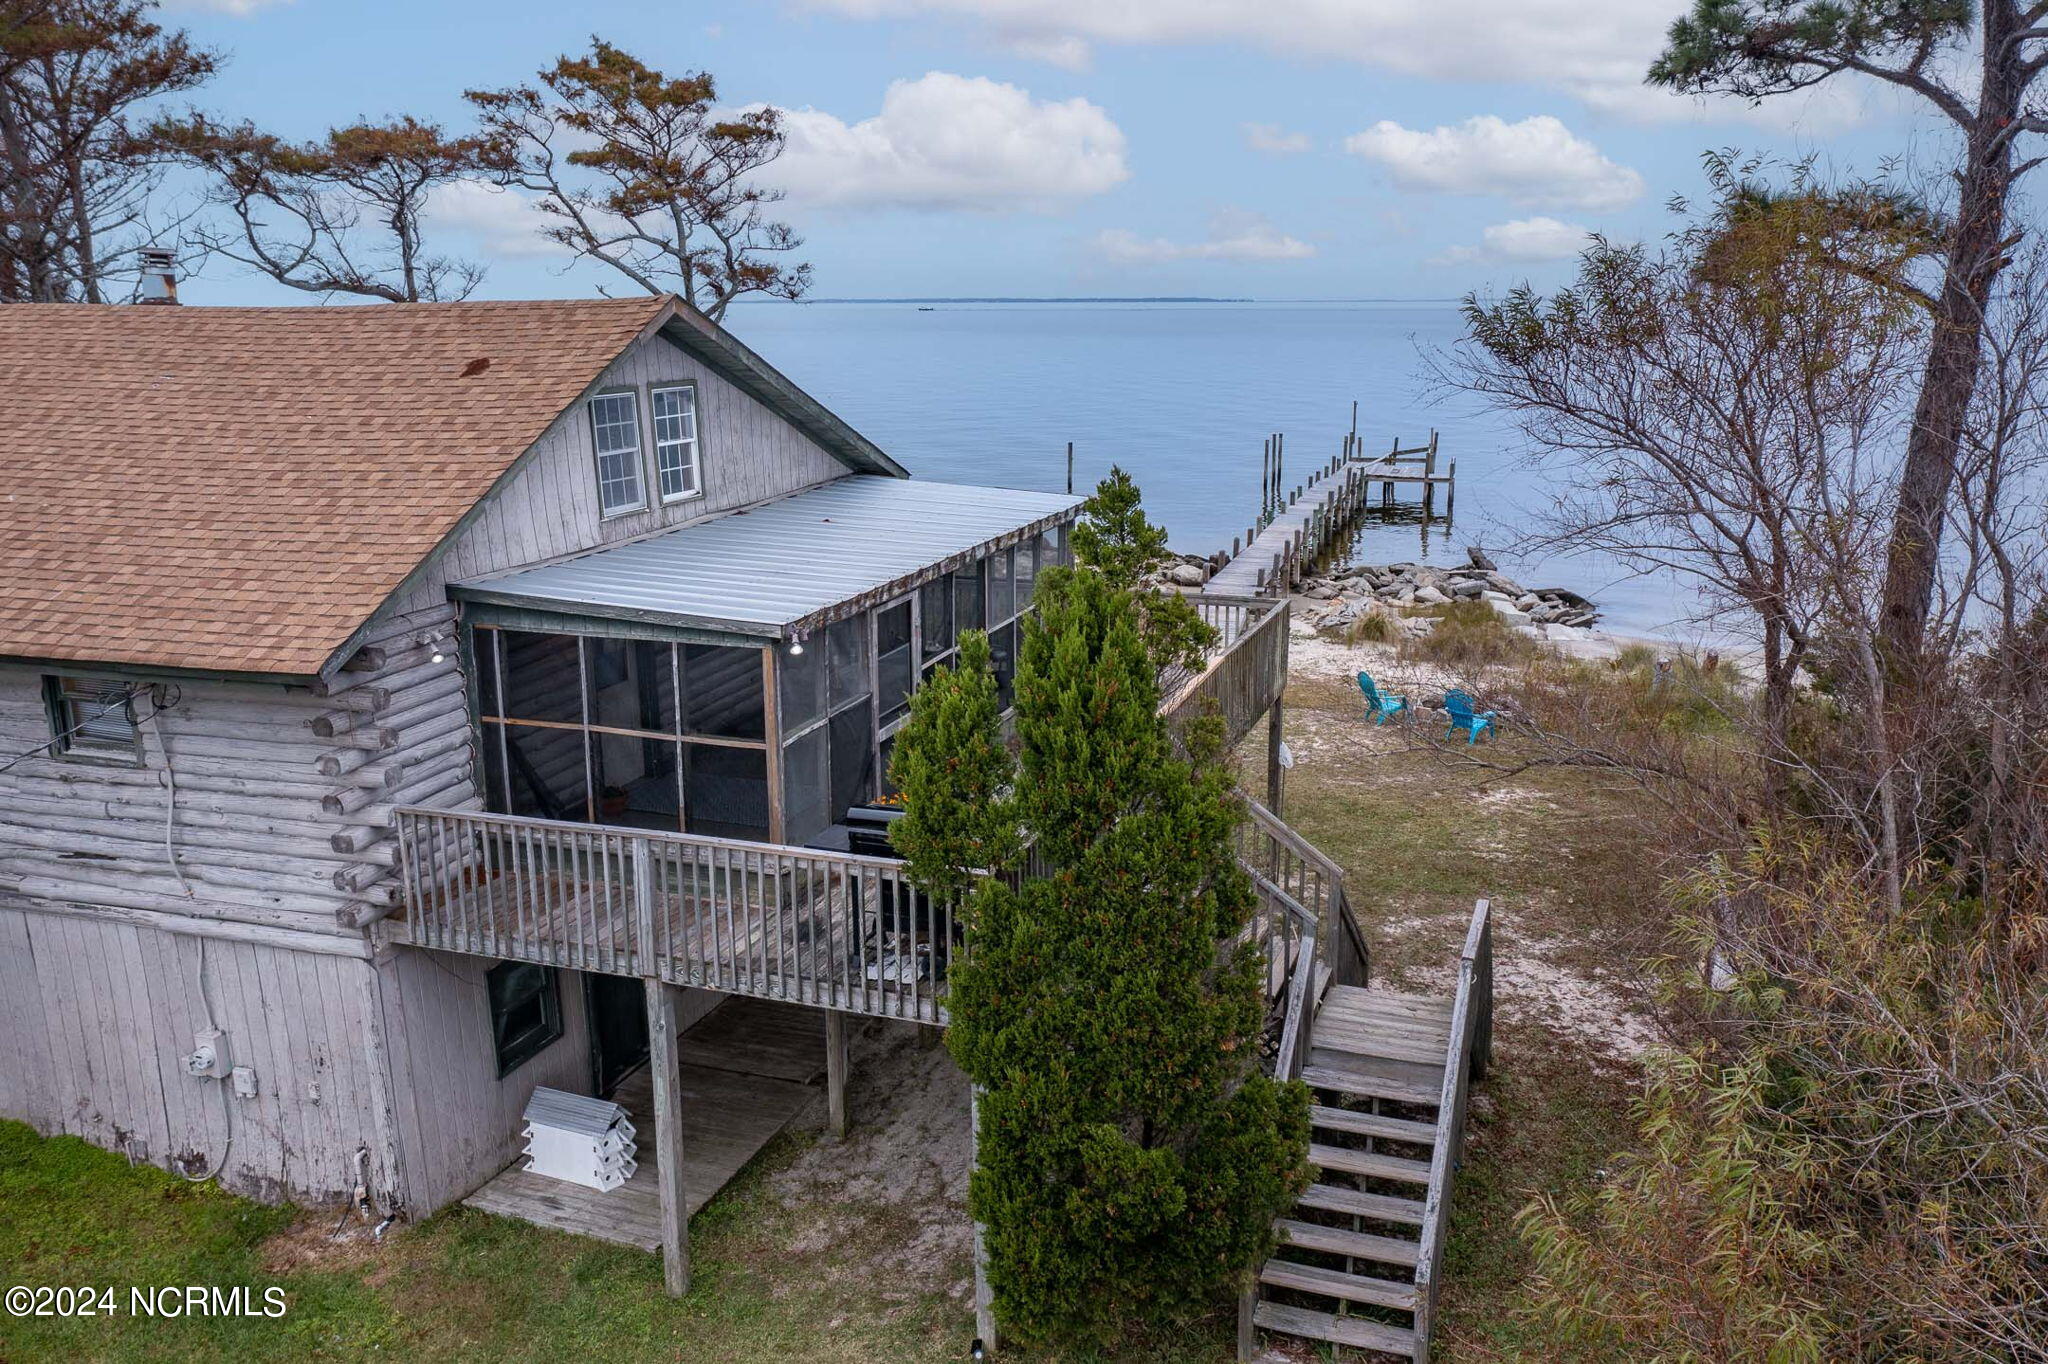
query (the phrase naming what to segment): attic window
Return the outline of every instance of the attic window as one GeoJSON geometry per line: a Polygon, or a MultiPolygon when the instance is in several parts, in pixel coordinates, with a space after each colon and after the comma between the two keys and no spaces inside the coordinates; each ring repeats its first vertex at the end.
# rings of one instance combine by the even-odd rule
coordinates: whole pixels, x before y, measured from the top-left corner
{"type": "Polygon", "coordinates": [[[130,701],[131,685],[117,680],[50,676],[45,679],[46,697],[54,739],[50,750],[58,755],[141,763],[140,737],[130,701]]]}
{"type": "Polygon", "coordinates": [[[656,463],[660,496],[665,503],[697,495],[699,490],[697,419],[694,385],[677,385],[653,388],[650,394],[654,426],[656,463]]]}
{"type": "Polygon", "coordinates": [[[592,424],[601,515],[607,516],[640,509],[646,505],[641,482],[642,456],[636,393],[626,391],[599,394],[590,399],[589,410],[592,424]]]}

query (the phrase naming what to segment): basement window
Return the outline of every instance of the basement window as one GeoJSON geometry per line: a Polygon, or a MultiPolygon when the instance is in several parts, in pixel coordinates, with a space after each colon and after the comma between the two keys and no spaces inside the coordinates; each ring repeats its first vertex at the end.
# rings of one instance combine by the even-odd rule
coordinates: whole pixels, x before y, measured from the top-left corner
{"type": "Polygon", "coordinates": [[[558,977],[555,969],[530,963],[505,961],[490,969],[486,977],[499,1079],[504,1078],[564,1035],[558,977]]]}
{"type": "Polygon", "coordinates": [[[46,698],[53,736],[50,752],[63,756],[140,764],[143,756],[131,699],[131,684],[118,680],[51,676],[45,679],[46,698]]]}

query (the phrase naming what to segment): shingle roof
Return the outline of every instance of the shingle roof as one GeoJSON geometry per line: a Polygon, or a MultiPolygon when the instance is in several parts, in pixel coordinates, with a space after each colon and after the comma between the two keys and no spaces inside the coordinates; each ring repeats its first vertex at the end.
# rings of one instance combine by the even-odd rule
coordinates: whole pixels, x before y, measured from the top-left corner
{"type": "Polygon", "coordinates": [[[545,429],[632,340],[673,312],[668,297],[604,300],[275,308],[20,305],[0,307],[0,655],[297,675],[313,674],[545,429]]]}

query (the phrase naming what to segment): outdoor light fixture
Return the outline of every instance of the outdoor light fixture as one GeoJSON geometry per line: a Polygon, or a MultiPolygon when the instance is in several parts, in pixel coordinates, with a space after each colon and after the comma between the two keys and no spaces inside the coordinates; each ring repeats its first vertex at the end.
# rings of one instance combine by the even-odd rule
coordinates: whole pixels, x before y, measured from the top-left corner
{"type": "Polygon", "coordinates": [[[981,1361],[986,1359],[985,1343],[978,1337],[972,1341],[970,1348],[970,1358],[977,1361],[981,1361]]]}
{"type": "Polygon", "coordinates": [[[801,631],[792,638],[788,651],[793,656],[801,656],[804,651],[801,631]]]}

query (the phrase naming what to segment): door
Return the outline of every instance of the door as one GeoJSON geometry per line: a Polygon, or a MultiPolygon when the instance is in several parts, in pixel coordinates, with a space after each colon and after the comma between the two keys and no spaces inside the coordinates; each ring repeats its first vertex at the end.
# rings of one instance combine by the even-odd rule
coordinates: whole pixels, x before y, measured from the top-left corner
{"type": "Polygon", "coordinates": [[[645,982],[638,978],[585,973],[585,999],[592,1058],[593,1092],[600,1097],[608,1097],[627,1073],[648,1059],[649,1044],[645,982]]]}

